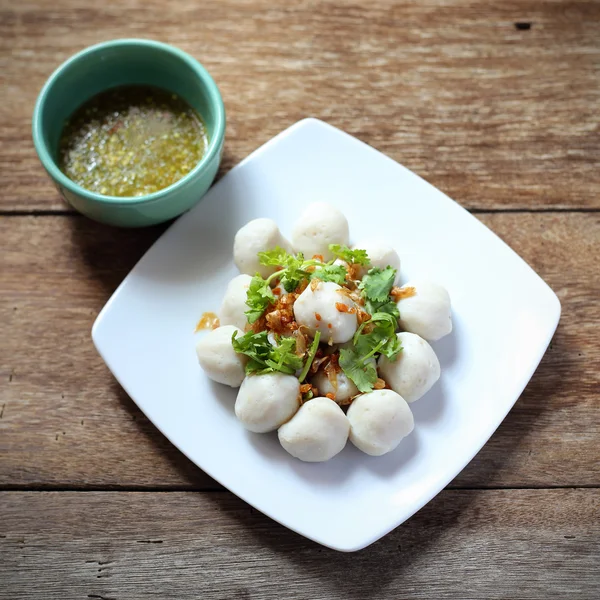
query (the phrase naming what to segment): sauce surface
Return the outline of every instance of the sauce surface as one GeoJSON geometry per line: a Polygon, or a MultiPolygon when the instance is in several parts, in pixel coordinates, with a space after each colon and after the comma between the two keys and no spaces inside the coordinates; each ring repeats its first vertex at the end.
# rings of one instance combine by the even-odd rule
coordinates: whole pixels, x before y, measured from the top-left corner
{"type": "Polygon", "coordinates": [[[89,190],[100,194],[127,197],[141,196],[163,189],[180,179],[196,166],[205,153],[208,145],[207,130],[200,117],[189,105],[176,95],[158,88],[147,86],[122,86],[96,95],[78,109],[65,124],[59,144],[59,165],[64,174],[76,183],[89,190]]]}
{"type": "Polygon", "coordinates": [[[195,333],[205,329],[214,329],[219,328],[220,324],[218,316],[213,312],[206,312],[202,314],[202,315],[195,328],[195,333]]]}

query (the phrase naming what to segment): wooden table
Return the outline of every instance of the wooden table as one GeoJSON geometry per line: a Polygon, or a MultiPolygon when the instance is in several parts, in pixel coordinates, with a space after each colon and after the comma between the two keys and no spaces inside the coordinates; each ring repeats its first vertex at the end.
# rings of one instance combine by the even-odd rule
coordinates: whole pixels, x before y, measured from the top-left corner
{"type": "Polygon", "coordinates": [[[0,105],[1,348],[0,399],[0,598],[35,598],[320,599],[449,598],[599,598],[600,589],[600,3],[596,0],[446,0],[342,2],[236,0],[126,0],[96,3],[78,0],[3,0],[0,23],[2,101],[0,105]],[[551,347],[518,403],[487,445],[446,490],[403,526],[362,552],[349,555],[329,551],[284,529],[224,490],[181,455],[151,425],[113,379],[91,344],[90,328],[97,313],[132,266],[165,228],[125,231],[98,225],[76,214],[62,202],[37,161],[30,138],[30,118],[37,93],[52,70],[75,51],[104,39],[135,36],[156,38],[179,46],[205,63],[222,90],[228,113],[227,143],[220,176],[273,135],[304,116],[317,116],[382,150],[459,201],[518,252],[558,292],[564,312],[551,347]]]}

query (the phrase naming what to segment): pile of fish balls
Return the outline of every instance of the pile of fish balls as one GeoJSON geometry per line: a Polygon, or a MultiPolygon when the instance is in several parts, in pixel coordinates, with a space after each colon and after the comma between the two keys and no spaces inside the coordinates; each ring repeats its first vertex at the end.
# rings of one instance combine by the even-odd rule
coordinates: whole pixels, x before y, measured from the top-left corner
{"type": "MultiPolygon", "coordinates": [[[[330,244],[349,246],[349,228],[347,219],[336,207],[323,203],[313,203],[307,207],[293,227],[290,242],[285,238],[274,221],[266,218],[255,219],[242,227],[235,236],[233,248],[234,262],[241,273],[228,284],[219,312],[219,327],[203,335],[197,345],[198,360],[206,375],[216,382],[239,389],[235,404],[235,415],[247,430],[257,433],[277,432],[282,447],[294,457],[307,462],[322,462],[331,459],[344,448],[348,440],[361,451],[372,456],[380,456],[393,451],[414,429],[414,420],[409,405],[427,393],[440,378],[440,363],[429,342],[438,340],[452,331],[451,307],[449,293],[440,285],[427,281],[408,281],[399,291],[412,288],[408,294],[398,293],[399,322],[397,334],[403,349],[393,362],[381,354],[376,364],[378,373],[387,387],[361,394],[346,373],[338,372],[334,378],[320,370],[309,380],[319,391],[319,396],[302,403],[299,380],[296,376],[279,373],[245,375],[247,357],[234,351],[231,340],[234,331],[241,335],[248,330],[246,296],[252,277],[258,273],[266,279],[276,268],[260,265],[258,253],[280,247],[291,253],[302,252],[306,258],[319,254],[327,262],[334,258],[329,248],[330,244]]],[[[318,282],[317,286],[308,286],[294,302],[294,318],[313,335],[319,331],[330,352],[350,343],[359,325],[355,311],[339,312],[335,303],[344,302],[350,310],[355,303],[346,295],[337,293],[341,286],[331,282],[318,282]]],[[[400,273],[401,258],[393,248],[375,239],[365,239],[353,246],[367,251],[372,267],[386,268],[389,264],[400,273]]],[[[361,267],[357,277],[362,277],[368,269],[361,267]]]]}

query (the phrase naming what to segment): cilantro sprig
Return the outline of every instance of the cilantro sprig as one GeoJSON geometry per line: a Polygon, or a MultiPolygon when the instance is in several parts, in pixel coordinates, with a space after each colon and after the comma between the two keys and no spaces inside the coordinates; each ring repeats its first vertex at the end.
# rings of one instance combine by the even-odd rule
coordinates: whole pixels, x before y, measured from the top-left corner
{"type": "Polygon", "coordinates": [[[266,280],[269,284],[271,280],[277,278],[288,293],[293,291],[299,286],[303,279],[306,279],[310,274],[305,270],[314,263],[321,264],[319,261],[305,261],[302,252],[295,255],[287,253],[284,249],[277,247],[275,249],[258,253],[258,257],[261,265],[279,267],[279,269],[266,280]]]}
{"type": "Polygon", "coordinates": [[[263,279],[260,275],[256,275],[251,280],[247,293],[246,305],[250,308],[245,312],[248,322],[252,324],[257,321],[268,307],[275,302],[275,297],[268,281],[263,279]]]}
{"type": "Polygon", "coordinates": [[[252,279],[248,290],[246,303],[249,308],[245,313],[250,324],[256,322],[268,307],[277,300],[271,289],[271,282],[277,279],[288,294],[297,289],[303,281],[310,280],[317,278],[325,282],[331,281],[343,286],[348,271],[344,265],[334,265],[332,261],[326,262],[316,259],[305,260],[303,253],[290,254],[279,246],[271,250],[257,253],[261,265],[278,267],[276,271],[265,279],[257,274],[252,279]]]}
{"type": "Polygon", "coordinates": [[[377,268],[370,269],[360,282],[359,288],[364,291],[364,295],[370,300],[376,302],[384,302],[388,300],[390,292],[393,286],[396,273],[396,269],[388,265],[385,269],[377,268]]]}
{"type": "Polygon", "coordinates": [[[248,322],[252,324],[257,321],[269,306],[275,303],[276,299],[270,285],[274,279],[278,279],[287,292],[293,291],[308,274],[304,269],[305,262],[302,254],[291,255],[279,246],[272,250],[258,253],[259,260],[262,265],[280,267],[266,279],[257,274],[252,279],[247,294],[246,304],[249,308],[245,312],[248,322]]]}
{"type": "Polygon", "coordinates": [[[372,315],[371,319],[361,325],[354,336],[352,347],[341,349],[339,363],[343,371],[355,384],[361,393],[368,392],[372,390],[377,378],[375,359],[376,355],[382,354],[393,361],[402,349],[400,341],[395,332],[397,324],[396,319],[388,313],[383,312],[372,315]]]}
{"type": "Polygon", "coordinates": [[[274,346],[269,340],[267,331],[256,333],[251,331],[239,337],[235,331],[232,337],[232,346],[237,353],[243,354],[249,357],[245,370],[247,374],[261,374],[279,372],[292,375],[303,368],[304,362],[302,357],[295,353],[296,341],[293,337],[278,337],[274,346]]]}
{"type": "Polygon", "coordinates": [[[378,378],[374,360],[368,360],[361,357],[357,349],[353,347],[351,348],[342,348],[340,351],[339,365],[348,378],[352,380],[360,392],[364,393],[372,390],[378,378]]]}
{"type": "Polygon", "coordinates": [[[399,313],[396,303],[389,295],[394,284],[396,274],[397,270],[388,265],[385,269],[377,268],[370,269],[360,282],[359,287],[362,293],[365,304],[365,311],[372,315],[376,313],[388,313],[397,320],[399,317],[399,313]]]}
{"type": "Polygon", "coordinates": [[[396,304],[389,296],[394,283],[396,271],[393,267],[389,266],[384,269],[376,268],[370,269],[359,285],[365,304],[365,309],[372,317],[360,325],[355,334],[352,341],[352,347],[341,349],[339,363],[343,371],[355,384],[362,393],[371,391],[377,380],[377,374],[375,362],[376,356],[382,354],[391,360],[395,360],[402,348],[396,333],[397,321],[399,314],[396,304]]]}
{"type": "Polygon", "coordinates": [[[345,266],[341,265],[335,265],[331,264],[316,269],[311,274],[311,279],[317,278],[318,279],[325,282],[330,281],[342,285],[346,282],[347,270],[345,266]]]}
{"type": "Polygon", "coordinates": [[[293,375],[300,371],[298,378],[301,383],[306,377],[314,359],[318,348],[320,337],[320,331],[316,332],[315,337],[306,355],[306,359],[296,353],[296,338],[276,336],[274,345],[269,339],[267,330],[257,333],[251,331],[239,336],[235,331],[232,337],[232,345],[236,353],[244,354],[249,357],[245,370],[247,374],[262,374],[278,372],[286,374],[293,375]]]}
{"type": "MultiPolygon", "coordinates": [[[[390,296],[397,270],[389,266],[384,269],[372,267],[358,285],[364,301],[364,308],[372,316],[359,327],[353,338],[351,346],[341,349],[339,363],[343,371],[355,384],[361,393],[371,391],[377,380],[376,359],[378,355],[384,355],[393,361],[402,349],[395,332],[399,315],[396,304],[390,296]]],[[[246,303],[248,307],[246,313],[249,323],[256,322],[276,299],[270,284],[277,279],[287,293],[294,292],[303,282],[317,278],[322,281],[331,281],[343,286],[347,276],[346,266],[334,264],[336,258],[326,263],[317,257],[306,260],[302,253],[291,254],[278,247],[258,254],[261,265],[276,267],[276,271],[266,278],[256,275],[252,278],[248,291],[246,303]]],[[[269,340],[267,330],[257,333],[250,331],[241,336],[233,335],[232,342],[235,351],[249,357],[246,367],[247,374],[259,374],[275,372],[290,374],[299,373],[299,382],[304,381],[318,349],[321,333],[317,331],[310,347],[301,357],[296,354],[296,340],[292,337],[276,337],[273,345],[269,340]]],[[[349,264],[369,266],[370,262],[366,251],[333,244],[328,247],[335,256],[349,264]]]]}
{"type": "Polygon", "coordinates": [[[346,246],[335,244],[330,244],[329,249],[336,257],[350,264],[356,264],[364,266],[370,265],[370,260],[365,249],[351,249],[346,246]]]}

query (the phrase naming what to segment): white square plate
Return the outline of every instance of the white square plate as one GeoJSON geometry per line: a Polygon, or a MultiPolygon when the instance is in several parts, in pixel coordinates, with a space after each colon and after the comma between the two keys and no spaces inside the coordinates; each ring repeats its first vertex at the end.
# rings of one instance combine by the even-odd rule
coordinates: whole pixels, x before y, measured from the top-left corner
{"type": "Polygon", "coordinates": [[[321,544],[346,552],[361,549],[401,524],[445,487],[481,449],[516,401],[541,360],[558,323],[561,307],[555,294],[525,262],[487,228],[447,196],[399,164],[356,139],[318,120],[306,119],[292,126],[261,147],[218,182],[197,206],[171,226],[128,275],[97,318],[92,333],[95,346],[118,381],[158,429],[200,468],[248,503],[285,526],[321,544]],[[304,204],[318,199],[338,206],[350,220],[351,242],[374,233],[397,249],[402,259],[402,281],[416,276],[436,280],[449,290],[453,307],[454,332],[433,346],[441,361],[442,378],[428,394],[412,405],[416,430],[393,452],[383,457],[369,457],[348,444],[344,451],[328,463],[306,464],[292,458],[280,447],[276,434],[262,435],[247,433],[234,417],[233,407],[236,391],[210,382],[198,367],[193,330],[203,311],[217,311],[227,284],[237,272],[232,259],[233,234],[250,219],[272,217],[287,237],[304,204]]]}

